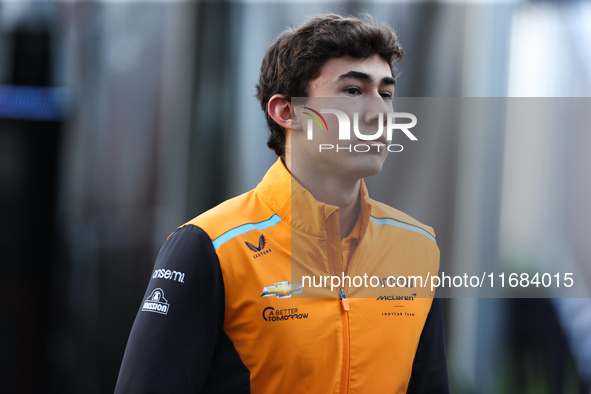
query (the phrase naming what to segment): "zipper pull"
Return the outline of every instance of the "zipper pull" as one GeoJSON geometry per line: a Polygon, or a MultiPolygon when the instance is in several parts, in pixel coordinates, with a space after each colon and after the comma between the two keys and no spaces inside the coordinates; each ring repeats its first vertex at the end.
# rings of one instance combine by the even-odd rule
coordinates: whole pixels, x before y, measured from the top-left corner
{"type": "Polygon", "coordinates": [[[341,288],[339,294],[340,297],[342,302],[343,307],[345,311],[349,311],[349,305],[346,294],[344,288],[341,288]]]}

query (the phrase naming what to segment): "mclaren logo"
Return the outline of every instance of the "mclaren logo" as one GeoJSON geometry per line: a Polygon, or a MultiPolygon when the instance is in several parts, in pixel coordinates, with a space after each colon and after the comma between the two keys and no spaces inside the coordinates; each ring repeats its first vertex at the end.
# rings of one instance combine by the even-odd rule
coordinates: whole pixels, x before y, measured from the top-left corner
{"type": "Polygon", "coordinates": [[[394,300],[403,301],[401,300],[413,301],[416,296],[416,293],[414,293],[409,296],[404,296],[384,295],[380,296],[375,300],[394,300]]]}
{"type": "Polygon", "coordinates": [[[259,239],[259,243],[258,247],[249,242],[245,241],[246,246],[253,252],[256,252],[253,256],[255,259],[271,252],[271,248],[269,248],[265,250],[266,242],[264,235],[261,235],[259,239]]]}
{"type": "Polygon", "coordinates": [[[302,284],[294,284],[290,285],[289,280],[284,282],[275,282],[275,286],[265,286],[262,293],[261,297],[277,296],[278,299],[285,298],[290,298],[292,294],[296,294],[301,293],[303,288],[302,284]]]}

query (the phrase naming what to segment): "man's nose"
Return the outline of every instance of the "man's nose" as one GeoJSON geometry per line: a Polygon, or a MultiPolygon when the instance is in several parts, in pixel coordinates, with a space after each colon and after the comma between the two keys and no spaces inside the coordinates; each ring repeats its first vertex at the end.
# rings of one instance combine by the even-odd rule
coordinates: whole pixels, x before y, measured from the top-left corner
{"type": "Polygon", "coordinates": [[[377,122],[379,118],[379,114],[382,113],[384,114],[382,119],[385,126],[387,117],[385,113],[393,112],[392,101],[390,100],[386,100],[381,96],[378,95],[378,97],[367,97],[366,99],[367,101],[364,106],[365,108],[364,120],[366,124],[371,124],[377,122]]]}

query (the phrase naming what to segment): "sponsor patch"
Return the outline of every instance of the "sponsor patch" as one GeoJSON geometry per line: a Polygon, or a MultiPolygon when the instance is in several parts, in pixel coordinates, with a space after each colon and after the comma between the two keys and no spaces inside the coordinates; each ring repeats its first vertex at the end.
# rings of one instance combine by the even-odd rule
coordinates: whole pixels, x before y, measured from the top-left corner
{"type": "Polygon", "coordinates": [[[275,282],[275,286],[265,286],[262,293],[261,297],[277,296],[278,299],[285,298],[291,298],[291,294],[297,294],[301,293],[303,288],[301,284],[290,284],[288,280],[283,282],[275,282]]]}
{"type": "Polygon", "coordinates": [[[174,271],[162,269],[156,269],[153,273],[152,278],[154,279],[159,278],[163,279],[167,279],[181,283],[184,283],[185,273],[180,272],[178,271],[174,271]]]}
{"type": "Polygon", "coordinates": [[[263,234],[259,238],[259,242],[258,246],[256,246],[246,240],[245,243],[249,250],[256,253],[252,255],[254,259],[258,258],[264,255],[272,252],[271,248],[265,249],[266,247],[266,240],[263,234]]]}
{"type": "Polygon", "coordinates": [[[155,288],[151,293],[145,301],[142,307],[142,311],[153,312],[165,315],[167,315],[169,308],[169,302],[165,299],[163,290],[160,288],[155,288]]]}
{"type": "Polygon", "coordinates": [[[415,296],[416,298],[416,293],[414,293],[409,296],[391,295],[380,295],[380,296],[375,299],[377,300],[383,300],[402,301],[414,301],[415,296]]]}
{"type": "Polygon", "coordinates": [[[269,306],[264,309],[262,313],[263,319],[268,322],[276,322],[283,321],[307,319],[308,317],[308,313],[304,313],[297,308],[281,309],[276,309],[269,306]]]}

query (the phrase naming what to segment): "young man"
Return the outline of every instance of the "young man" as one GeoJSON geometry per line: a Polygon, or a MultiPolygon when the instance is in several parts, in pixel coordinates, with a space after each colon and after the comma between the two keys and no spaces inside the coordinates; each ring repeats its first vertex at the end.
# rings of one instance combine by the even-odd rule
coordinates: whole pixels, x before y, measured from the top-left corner
{"type": "Polygon", "coordinates": [[[370,274],[380,279],[397,273],[403,276],[438,273],[439,253],[432,229],[402,213],[369,198],[362,178],[379,173],[387,152],[384,137],[365,142],[369,147],[368,152],[318,152],[318,143],[338,144],[335,118],[324,116],[326,129],[310,141],[304,118],[315,108],[296,106],[292,97],[309,97],[309,106],[318,96],[355,101],[359,106],[359,129],[376,131],[381,112],[391,112],[390,101],[394,92],[393,64],[403,56],[395,34],[387,27],[330,14],[310,18],[300,27],[286,31],[273,42],[263,61],[257,93],[272,133],[267,144],[280,156],[255,190],[225,202],[178,228],[166,241],[160,253],[140,311],[133,326],[117,384],[116,393],[276,393],[289,392],[324,393],[449,393],[444,344],[441,302],[430,291],[417,298],[420,288],[405,283],[358,286],[347,278],[370,274]],[[301,273],[313,278],[329,276],[343,278],[335,289],[330,282],[320,287],[306,282],[301,273]]]}

